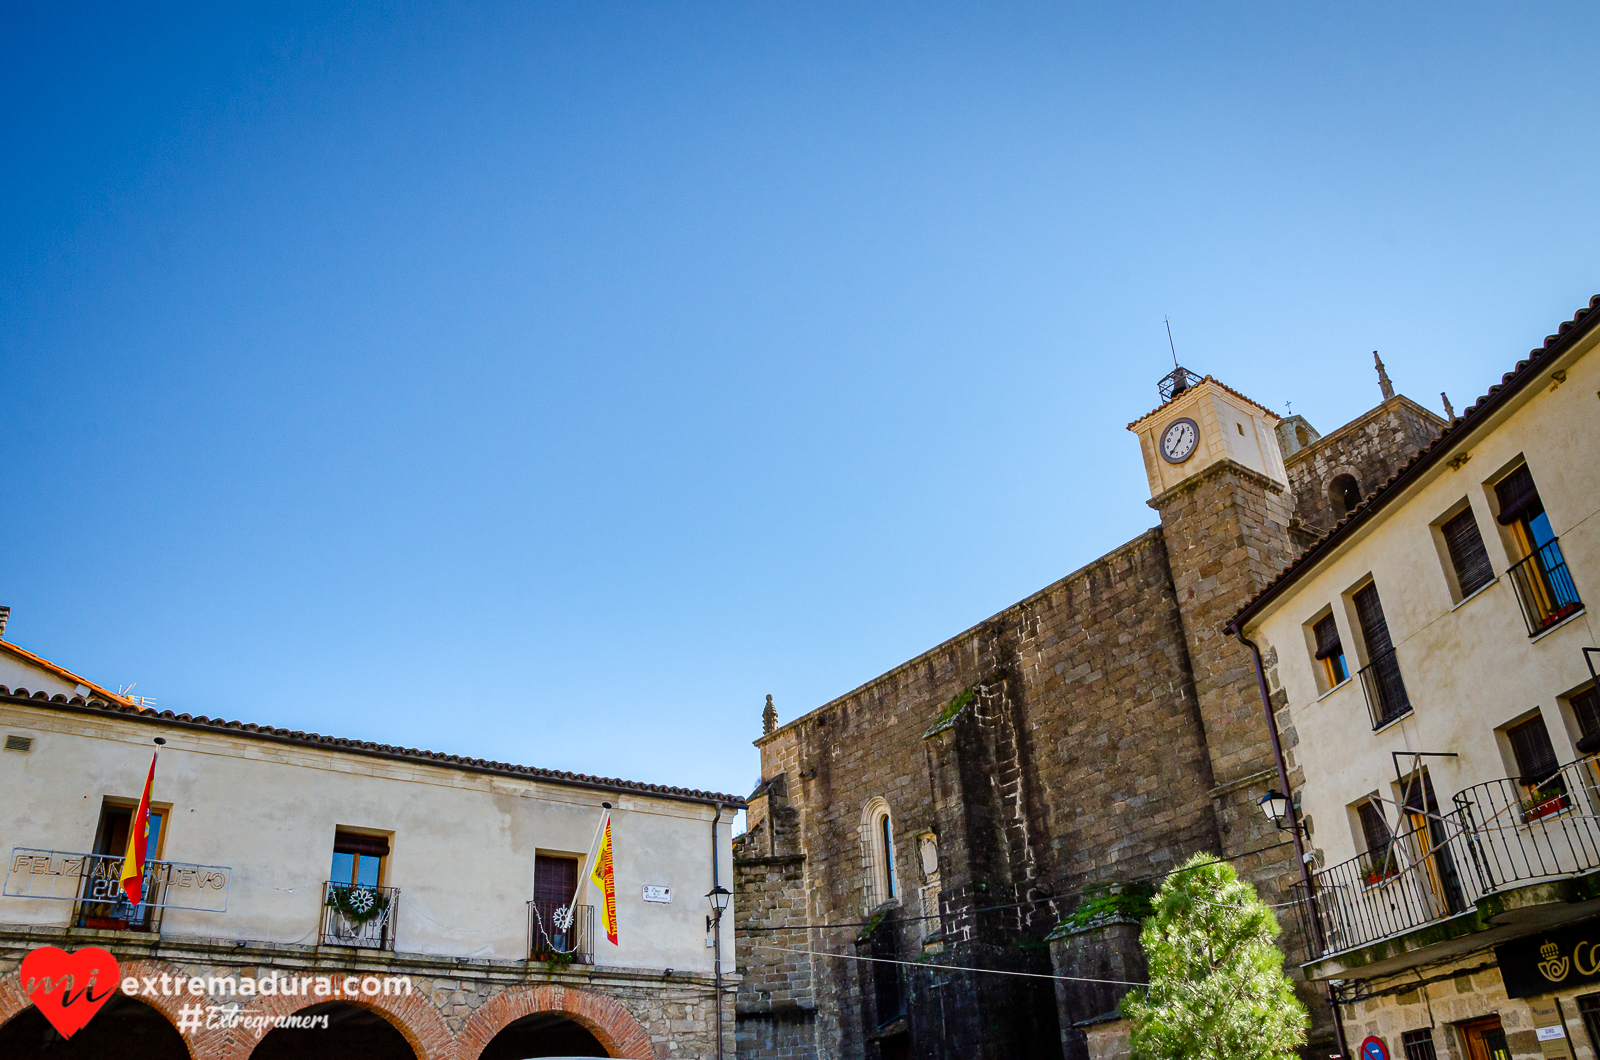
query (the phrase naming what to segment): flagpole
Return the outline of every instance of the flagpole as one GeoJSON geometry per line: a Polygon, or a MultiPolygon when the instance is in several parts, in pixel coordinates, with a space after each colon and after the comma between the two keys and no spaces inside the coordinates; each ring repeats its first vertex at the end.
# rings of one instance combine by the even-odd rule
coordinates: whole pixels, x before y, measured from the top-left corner
{"type": "Polygon", "coordinates": [[[585,886],[595,858],[597,854],[596,848],[601,837],[612,806],[609,802],[602,802],[603,811],[600,819],[585,855],[585,859],[581,868],[576,888],[568,909],[572,911],[575,918],[575,908],[585,886]]]}

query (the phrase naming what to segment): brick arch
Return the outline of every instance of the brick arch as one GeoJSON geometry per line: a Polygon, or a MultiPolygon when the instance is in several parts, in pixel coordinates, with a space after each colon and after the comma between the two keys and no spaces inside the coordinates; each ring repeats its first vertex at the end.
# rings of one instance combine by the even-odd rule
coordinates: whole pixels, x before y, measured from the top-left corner
{"type": "MultiPolygon", "coordinates": [[[[320,1004],[341,1003],[366,1009],[381,1016],[402,1035],[419,1060],[455,1060],[453,1035],[436,1009],[419,991],[410,995],[394,997],[336,994],[329,996],[258,996],[241,1010],[241,1016],[285,1016],[320,1004]]],[[[254,1030],[242,1026],[203,1032],[197,1044],[203,1040],[206,1047],[203,1056],[210,1060],[247,1060],[267,1032],[258,1037],[254,1030]]],[[[343,976],[334,976],[336,985],[343,976]]]]}
{"type": "Polygon", "coordinates": [[[579,1024],[595,1036],[610,1056],[632,1060],[653,1060],[655,1053],[645,1029],[621,1003],[610,997],[558,986],[544,986],[507,989],[480,1007],[470,1018],[457,1040],[458,1060],[477,1060],[494,1037],[509,1024],[525,1016],[547,1012],[558,1013],[579,1024]]]}
{"type": "MultiPolygon", "coordinates": [[[[25,992],[19,972],[0,977],[0,1027],[33,1005],[25,992]]],[[[149,961],[119,962],[119,980],[139,976],[160,975],[163,971],[173,975],[175,969],[173,965],[149,961]]],[[[184,999],[176,997],[146,996],[136,995],[136,1000],[160,1012],[176,1029],[178,1025],[178,1010],[184,999]]],[[[192,1060],[206,1055],[199,1050],[195,1038],[179,1033],[192,1060]]]]}

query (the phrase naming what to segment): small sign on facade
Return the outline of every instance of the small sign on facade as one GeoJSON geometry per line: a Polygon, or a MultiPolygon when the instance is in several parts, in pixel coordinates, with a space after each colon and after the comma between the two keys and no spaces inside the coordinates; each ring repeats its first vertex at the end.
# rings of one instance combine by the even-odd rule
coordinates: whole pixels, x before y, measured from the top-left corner
{"type": "Polygon", "coordinates": [[[650,885],[643,885],[643,901],[670,904],[671,900],[671,888],[666,886],[650,885]]]}

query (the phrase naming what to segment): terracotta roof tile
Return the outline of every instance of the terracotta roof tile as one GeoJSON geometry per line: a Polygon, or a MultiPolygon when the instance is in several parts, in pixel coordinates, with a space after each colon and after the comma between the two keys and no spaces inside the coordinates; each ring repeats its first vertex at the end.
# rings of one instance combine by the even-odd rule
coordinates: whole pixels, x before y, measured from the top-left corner
{"type": "Polygon", "coordinates": [[[63,705],[77,712],[120,715],[145,721],[200,730],[248,734],[266,739],[343,752],[445,765],[469,771],[511,776],[606,791],[652,795],[665,798],[741,808],[747,804],[742,797],[702,790],[632,781],[522,765],[366,741],[349,739],[186,713],[141,708],[118,698],[116,702],[87,701],[82,697],[48,699],[44,693],[36,693],[31,697],[19,696],[0,685],[0,696],[27,699],[30,706],[42,698],[54,705],[63,705]]]}

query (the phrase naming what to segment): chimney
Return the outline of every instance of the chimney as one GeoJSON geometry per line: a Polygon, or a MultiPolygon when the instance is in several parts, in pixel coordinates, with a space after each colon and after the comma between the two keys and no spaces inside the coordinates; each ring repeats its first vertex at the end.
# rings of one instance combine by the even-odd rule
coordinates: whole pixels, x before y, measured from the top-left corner
{"type": "Polygon", "coordinates": [[[0,605],[0,639],[4,638],[5,629],[9,619],[10,606],[0,605]]]}

